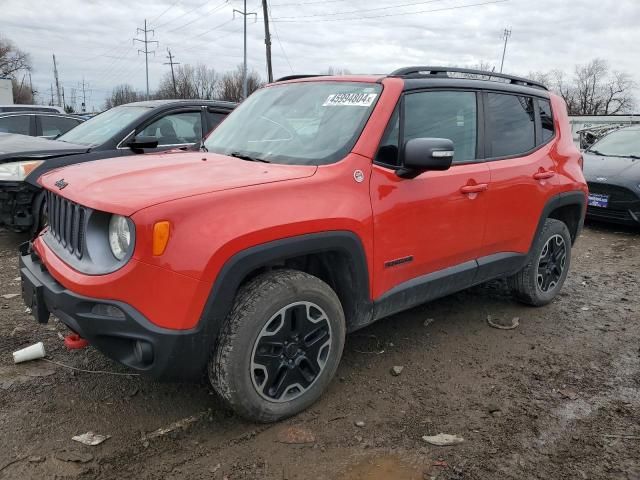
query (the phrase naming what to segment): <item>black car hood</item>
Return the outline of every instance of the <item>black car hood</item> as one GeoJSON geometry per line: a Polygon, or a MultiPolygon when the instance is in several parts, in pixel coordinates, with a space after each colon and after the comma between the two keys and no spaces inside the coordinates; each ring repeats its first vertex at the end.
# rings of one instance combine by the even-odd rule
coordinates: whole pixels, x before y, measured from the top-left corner
{"type": "Polygon", "coordinates": [[[603,183],[610,181],[621,181],[624,183],[632,181],[636,183],[640,180],[640,159],[636,159],[624,157],[600,156],[586,152],[583,154],[584,162],[584,172],[585,178],[589,181],[597,181],[603,183]]]}
{"type": "Polygon", "coordinates": [[[14,134],[0,133],[0,164],[23,159],[44,159],[54,157],[84,153],[90,151],[88,146],[29,136],[14,134]]]}

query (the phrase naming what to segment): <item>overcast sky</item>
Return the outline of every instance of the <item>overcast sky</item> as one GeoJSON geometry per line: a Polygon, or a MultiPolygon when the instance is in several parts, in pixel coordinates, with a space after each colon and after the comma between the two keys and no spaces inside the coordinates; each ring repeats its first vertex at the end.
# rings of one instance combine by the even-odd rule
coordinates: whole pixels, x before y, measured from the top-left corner
{"type": "MultiPolygon", "coordinates": [[[[324,71],[329,67],[346,68],[355,73],[387,73],[398,67],[412,65],[472,65],[484,62],[499,67],[502,50],[502,33],[506,26],[511,29],[504,70],[516,74],[557,69],[572,71],[574,65],[598,57],[606,59],[613,69],[629,72],[640,84],[640,0],[429,0],[270,0],[274,73],[276,77],[296,73],[314,73],[324,71]]],[[[163,64],[168,47],[181,64],[203,63],[221,72],[233,68],[243,60],[242,18],[232,11],[243,8],[243,0],[138,0],[134,1],[112,0],[1,0],[0,33],[32,56],[34,89],[47,94],[53,81],[52,53],[56,54],[60,79],[65,88],[67,99],[84,78],[88,85],[88,105],[99,108],[115,84],[128,83],[143,91],[145,84],[144,56],[136,53],[141,44],[131,42],[146,18],[160,45],[149,45],[157,54],[149,60],[150,86],[153,90],[169,67],[163,64]]],[[[247,0],[247,10],[257,12],[257,21],[248,17],[248,66],[266,77],[262,8],[260,0],[247,0]]]]}

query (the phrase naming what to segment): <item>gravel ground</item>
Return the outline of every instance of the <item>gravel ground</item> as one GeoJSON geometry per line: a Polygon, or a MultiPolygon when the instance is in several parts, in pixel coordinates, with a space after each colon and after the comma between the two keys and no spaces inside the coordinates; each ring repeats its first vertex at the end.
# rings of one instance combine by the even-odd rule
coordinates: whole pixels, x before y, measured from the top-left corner
{"type": "Polygon", "coordinates": [[[561,295],[550,305],[535,310],[512,301],[501,282],[491,283],[388,318],[349,336],[340,368],[327,393],[310,410],[280,424],[264,426],[245,422],[224,409],[206,385],[157,383],[132,375],[91,348],[72,352],[66,351],[59,336],[67,331],[58,321],[39,326],[26,312],[20,297],[2,297],[20,292],[16,250],[23,237],[0,230],[0,415],[0,478],[281,479],[640,479],[640,232],[593,224],[585,229],[574,250],[574,265],[561,295]],[[109,373],[87,373],[44,361],[13,366],[10,352],[43,340],[50,360],[75,368],[109,373]],[[427,444],[421,437],[441,433],[463,436],[464,442],[454,446],[440,447],[427,444]],[[70,439],[88,430],[111,437],[99,446],[85,446],[70,439]],[[518,316],[520,325],[512,330],[495,329],[486,324],[488,314],[496,322],[509,323],[518,316]],[[404,367],[398,376],[391,373],[394,366],[404,367]]]}

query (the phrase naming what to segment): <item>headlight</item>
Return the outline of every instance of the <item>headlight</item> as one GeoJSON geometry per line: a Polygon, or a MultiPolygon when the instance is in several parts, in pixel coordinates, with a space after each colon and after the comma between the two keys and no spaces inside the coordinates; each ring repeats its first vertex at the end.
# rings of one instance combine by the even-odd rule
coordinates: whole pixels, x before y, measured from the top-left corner
{"type": "Polygon", "coordinates": [[[37,167],[44,161],[42,160],[35,160],[31,161],[23,161],[0,164],[0,181],[22,181],[37,167]]]}
{"type": "Polygon", "coordinates": [[[120,215],[112,215],[112,216],[109,222],[109,230],[108,234],[110,247],[113,254],[118,260],[123,260],[129,250],[131,239],[131,234],[127,218],[120,215]]]}

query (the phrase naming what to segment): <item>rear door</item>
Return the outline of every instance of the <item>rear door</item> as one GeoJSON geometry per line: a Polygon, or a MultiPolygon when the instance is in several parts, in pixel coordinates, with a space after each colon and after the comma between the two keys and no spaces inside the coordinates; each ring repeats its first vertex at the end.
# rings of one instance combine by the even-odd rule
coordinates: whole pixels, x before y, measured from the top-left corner
{"type": "Polygon", "coordinates": [[[475,91],[431,91],[407,92],[400,103],[383,138],[372,172],[370,189],[374,221],[375,295],[378,296],[403,283],[421,276],[448,269],[443,278],[454,274],[463,286],[472,282],[476,269],[475,259],[484,253],[483,239],[487,212],[486,190],[490,179],[489,171],[478,148],[479,128],[479,105],[475,91]],[[453,139],[455,154],[452,167],[446,171],[432,171],[423,173],[413,179],[402,179],[394,171],[399,167],[398,152],[407,140],[421,137],[444,138],[453,139]]]}
{"type": "Polygon", "coordinates": [[[550,154],[553,143],[552,139],[555,135],[553,117],[548,100],[531,96],[492,92],[484,92],[484,107],[486,118],[485,130],[487,161],[491,174],[491,183],[487,192],[488,210],[486,244],[492,253],[512,252],[517,253],[528,253],[543,207],[552,192],[554,184],[555,166],[550,154]]]}
{"type": "Polygon", "coordinates": [[[35,116],[28,114],[16,114],[14,115],[9,115],[0,117],[0,133],[10,133],[31,136],[35,136],[35,116]]]}

